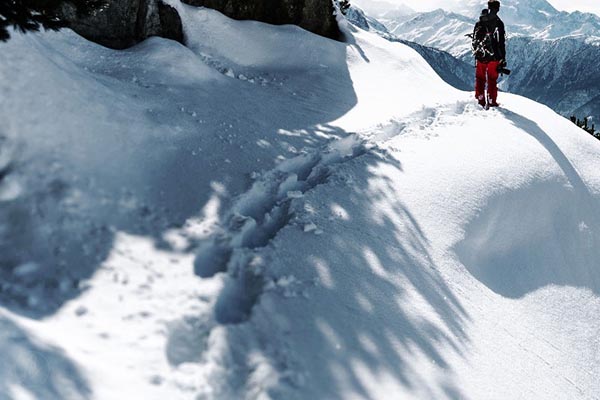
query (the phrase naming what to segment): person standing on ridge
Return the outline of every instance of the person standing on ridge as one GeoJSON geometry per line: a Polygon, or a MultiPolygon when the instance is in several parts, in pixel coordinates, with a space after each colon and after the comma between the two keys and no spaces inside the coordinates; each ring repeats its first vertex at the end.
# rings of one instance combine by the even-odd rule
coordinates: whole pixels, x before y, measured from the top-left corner
{"type": "Polygon", "coordinates": [[[504,22],[497,16],[500,9],[500,0],[488,0],[488,9],[483,9],[479,22],[476,23],[473,34],[473,50],[476,60],[476,76],[475,95],[480,105],[484,107],[498,107],[497,99],[498,89],[497,90],[498,68],[506,68],[505,29],[504,22]],[[487,82],[487,99],[485,92],[487,82]]]}

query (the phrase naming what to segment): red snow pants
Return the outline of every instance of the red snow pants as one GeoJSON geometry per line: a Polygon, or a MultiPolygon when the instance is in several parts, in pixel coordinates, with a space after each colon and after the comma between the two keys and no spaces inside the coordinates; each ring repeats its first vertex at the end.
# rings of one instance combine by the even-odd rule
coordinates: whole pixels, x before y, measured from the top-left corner
{"type": "Polygon", "coordinates": [[[497,70],[500,61],[493,61],[485,62],[477,61],[476,68],[476,76],[475,95],[480,103],[486,101],[485,93],[486,83],[487,81],[487,90],[490,103],[496,103],[498,90],[497,87],[497,80],[499,75],[497,70]]]}

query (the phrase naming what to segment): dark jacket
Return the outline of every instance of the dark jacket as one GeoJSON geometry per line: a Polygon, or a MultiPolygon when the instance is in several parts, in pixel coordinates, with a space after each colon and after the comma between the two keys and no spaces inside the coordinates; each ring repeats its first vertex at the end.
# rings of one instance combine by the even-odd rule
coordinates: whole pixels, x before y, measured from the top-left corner
{"type": "Polygon", "coordinates": [[[495,12],[491,12],[488,14],[482,14],[479,21],[475,26],[473,35],[476,40],[485,41],[485,34],[491,34],[491,40],[490,47],[483,55],[481,52],[476,55],[477,60],[484,62],[506,60],[505,37],[505,25],[495,12]]]}

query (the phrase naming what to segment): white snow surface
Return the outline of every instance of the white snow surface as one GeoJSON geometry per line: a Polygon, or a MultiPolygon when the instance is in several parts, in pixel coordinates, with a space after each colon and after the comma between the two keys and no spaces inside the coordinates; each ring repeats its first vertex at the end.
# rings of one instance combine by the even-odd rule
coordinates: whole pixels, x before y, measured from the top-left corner
{"type": "Polygon", "coordinates": [[[254,22],[231,21],[218,13],[172,2],[182,14],[188,46],[155,37],[127,51],[112,51],[86,41],[70,31],[14,36],[0,51],[0,399],[600,399],[600,371],[600,143],[546,107],[516,95],[500,94],[501,108],[484,111],[475,106],[472,93],[458,91],[445,84],[413,49],[345,25],[347,44],[328,40],[291,26],[276,27],[254,22]]]}

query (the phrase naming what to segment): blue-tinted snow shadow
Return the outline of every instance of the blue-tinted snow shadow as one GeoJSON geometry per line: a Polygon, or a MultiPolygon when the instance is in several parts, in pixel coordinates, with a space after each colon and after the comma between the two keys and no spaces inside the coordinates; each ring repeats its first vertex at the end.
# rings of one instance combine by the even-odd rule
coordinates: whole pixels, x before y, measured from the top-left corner
{"type": "Polygon", "coordinates": [[[387,376],[408,393],[424,398],[463,399],[461,388],[452,383],[452,366],[448,355],[462,357],[470,342],[466,332],[470,317],[437,269],[430,255],[430,243],[412,212],[395,196],[396,185],[387,178],[375,174],[384,167],[402,171],[402,164],[383,151],[374,149],[348,158],[334,168],[330,175],[308,190],[303,198],[290,205],[291,223],[282,228],[265,248],[253,250],[269,260],[258,277],[252,267],[246,275],[235,266],[228,272],[237,283],[221,293],[216,313],[234,316],[247,313],[246,318],[226,318],[230,351],[238,364],[230,368],[242,372],[232,374],[226,384],[241,394],[246,390],[255,353],[261,353],[282,369],[282,382],[267,391],[274,399],[311,398],[342,399],[352,393],[361,398],[372,397],[375,376],[387,376]],[[439,379],[426,376],[413,363],[416,352],[443,371],[444,377],[439,379]],[[302,227],[310,221],[307,210],[319,220],[320,235],[304,232],[302,227]],[[248,340],[248,332],[243,328],[247,320],[258,326],[257,341],[248,340]],[[394,205],[376,217],[378,202],[394,205]],[[371,178],[384,179],[384,187],[370,187],[371,178]],[[350,163],[352,176],[335,172],[350,163]],[[264,283],[281,280],[290,282],[279,288],[264,283]],[[337,213],[345,217],[327,219],[337,213]],[[419,311],[413,308],[416,303],[421,305],[419,311]],[[415,303],[415,297],[423,300],[415,303]]]}
{"type": "MultiPolygon", "coordinates": [[[[0,130],[0,186],[3,196],[18,182],[20,192],[13,197],[3,198],[0,209],[0,304],[14,312],[37,318],[52,314],[68,300],[78,296],[86,288],[84,283],[109,256],[117,231],[152,238],[158,248],[187,252],[197,244],[190,235],[186,249],[174,249],[164,233],[181,226],[191,217],[203,217],[206,204],[216,204],[210,217],[222,218],[232,199],[252,184],[252,173],[272,169],[280,160],[295,157],[305,149],[316,148],[349,134],[328,124],[348,112],[357,102],[347,67],[345,44],[322,39],[324,48],[340,60],[333,69],[264,71],[265,83],[229,78],[214,70],[204,79],[184,79],[181,72],[171,66],[172,58],[156,57],[161,51],[197,64],[200,71],[208,69],[203,60],[178,43],[153,38],[130,50],[116,51],[100,48],[69,33],[57,39],[51,36],[17,36],[3,46],[30,46],[77,81],[98,83],[93,98],[83,91],[86,102],[81,102],[81,109],[65,110],[60,119],[61,129],[78,131],[77,113],[97,115],[97,126],[107,126],[107,115],[124,121],[118,132],[106,132],[106,138],[81,133],[81,142],[71,143],[37,154],[21,148],[22,143],[10,142],[0,130]],[[146,56],[158,63],[167,63],[159,76],[145,73],[153,65],[140,65],[139,59],[146,56]],[[103,53],[100,63],[96,56],[91,67],[89,53],[103,53]],[[131,133],[141,127],[150,130],[142,135],[131,133]]],[[[52,95],[68,97],[79,95],[66,90],[52,95]]],[[[17,132],[12,138],[26,136],[29,132],[17,132]]],[[[40,120],[39,127],[44,130],[46,121],[40,120]]]]}
{"type": "MultiPolygon", "coordinates": [[[[402,170],[401,163],[381,150],[373,149],[368,152],[358,150],[339,163],[356,163],[360,175],[343,185],[344,192],[319,197],[349,211],[349,223],[325,227],[327,235],[320,236],[304,233],[293,221],[295,216],[304,213],[287,200],[253,208],[251,216],[261,224],[274,217],[265,240],[248,240],[247,248],[203,253],[196,258],[197,275],[208,278],[219,272],[227,273],[227,284],[217,300],[214,318],[218,324],[227,326],[227,348],[235,362],[226,365],[227,373],[213,388],[225,398],[244,396],[254,370],[257,353],[282,370],[282,384],[267,391],[275,399],[344,398],[344,393],[353,392],[365,398],[369,398],[369,386],[356,364],[361,364],[374,373],[390,374],[408,393],[421,394],[428,398],[463,399],[461,388],[452,383],[452,367],[448,359],[449,352],[461,357],[470,342],[465,330],[470,318],[437,270],[429,254],[429,243],[412,212],[399,201],[393,201],[395,186],[389,181],[386,189],[378,190],[363,186],[383,164],[402,170]],[[271,299],[276,305],[282,294],[264,289],[268,282],[291,274],[306,286],[309,297],[318,296],[320,301],[289,300],[290,308],[284,310],[262,306],[271,299]],[[442,369],[448,379],[424,379],[410,360],[413,352],[418,352],[442,369]],[[379,219],[373,217],[373,204],[379,200],[390,201],[396,205],[388,214],[379,219]],[[264,336],[255,341],[244,327],[247,321],[263,320],[264,336]],[[430,309],[432,314],[420,316],[411,307],[413,295],[420,296],[430,309]],[[261,273],[255,269],[253,254],[261,254],[264,249],[270,255],[261,273]],[[307,283],[322,279],[323,272],[331,278],[328,282],[312,287],[307,283]],[[385,266],[385,277],[372,272],[373,264],[385,266]],[[286,325],[285,334],[280,338],[270,327],[286,325]],[[409,290],[389,279],[395,275],[413,289],[409,290]],[[287,241],[272,255],[271,242],[287,241]],[[286,269],[290,265],[302,265],[303,271],[286,269]],[[295,377],[298,371],[305,376],[301,385],[295,377]]],[[[351,133],[326,126],[327,118],[353,107],[357,98],[346,68],[333,74],[334,80],[308,75],[301,78],[307,80],[295,89],[300,110],[291,110],[294,123],[290,126],[280,120],[273,123],[278,132],[304,132],[299,136],[285,136],[294,139],[293,146],[309,144],[319,150],[329,141],[318,138],[318,126],[331,129],[337,139],[347,137],[351,133]],[[301,88],[313,86],[314,79],[321,79],[322,92],[311,93],[301,88]]],[[[299,168],[307,170],[297,174],[304,194],[327,187],[329,180],[345,179],[336,175],[337,165],[321,169],[318,161],[299,168]]],[[[348,42],[353,51],[358,51],[365,62],[369,62],[369,55],[352,40],[348,42]]],[[[220,226],[230,227],[229,215],[220,214],[220,226]]],[[[189,334],[187,342],[196,343],[195,337],[208,334],[203,331],[189,334]]],[[[310,205],[317,211],[334,205],[328,203],[310,205]]],[[[195,353],[194,359],[185,361],[199,362],[203,355],[195,353]]],[[[270,203],[275,195],[266,193],[264,199],[270,203]]],[[[342,60],[346,59],[345,53],[337,55],[342,60]]],[[[206,329],[205,323],[198,330],[206,329]]]]}
{"type": "MultiPolygon", "coordinates": [[[[297,230],[290,235],[301,235],[297,239],[299,254],[306,254],[301,265],[318,273],[319,284],[309,295],[322,298],[315,308],[308,310],[297,309],[300,328],[305,332],[306,347],[314,350],[314,356],[308,360],[307,371],[319,371],[310,377],[317,380],[327,393],[326,398],[342,398],[348,384],[352,391],[365,398],[369,397],[371,382],[375,377],[390,374],[408,393],[425,398],[439,398],[456,399],[464,398],[459,387],[451,383],[425,376],[411,361],[417,352],[443,370],[446,377],[452,377],[452,367],[447,358],[449,353],[461,356],[468,346],[469,339],[465,332],[470,318],[453,291],[449,288],[429,256],[429,242],[410,210],[399,200],[392,200],[395,187],[390,181],[387,189],[352,188],[347,199],[334,198],[336,206],[348,211],[350,220],[346,222],[338,221],[332,225],[326,239],[307,237],[297,230]],[[395,205],[377,218],[373,218],[374,206],[380,199],[395,205]],[[427,306],[419,311],[412,309],[415,296],[420,297],[427,306]],[[327,239],[327,250],[316,255],[313,250],[321,247],[315,242],[327,239]],[[424,312],[427,307],[432,314],[424,312]],[[371,376],[365,377],[366,370],[371,376]]],[[[371,172],[368,161],[360,176],[355,178],[357,182],[368,182],[371,172]]],[[[370,154],[366,159],[373,162],[373,166],[383,162],[370,154]]],[[[299,271],[288,271],[288,273],[304,275],[299,271]]]]}
{"type": "MultiPolygon", "coordinates": [[[[271,169],[282,159],[293,158],[306,148],[317,148],[348,133],[327,124],[348,112],[356,103],[356,97],[346,64],[346,46],[336,42],[335,47],[340,67],[321,73],[313,71],[269,71],[271,83],[263,85],[226,77],[181,83],[178,70],[165,68],[164,74],[154,79],[145,75],[146,65],[140,65],[137,53],[151,52],[160,38],[123,52],[99,48],[70,34],[70,42],[65,43],[43,36],[26,36],[13,39],[3,46],[26,42],[78,81],[89,82],[91,77],[99,83],[97,92],[77,109],[65,110],[60,119],[61,129],[79,131],[77,113],[95,115],[98,126],[107,126],[105,109],[124,122],[118,132],[106,132],[106,137],[94,137],[86,132],[78,136],[82,141],[55,147],[46,152],[33,153],[14,140],[31,133],[19,131],[9,139],[0,130],[0,306],[30,318],[40,319],[54,313],[68,301],[79,296],[86,287],[85,281],[101,266],[111,252],[118,232],[151,238],[157,247],[175,251],[191,251],[196,244],[191,236],[187,248],[174,248],[164,235],[173,228],[179,228],[191,217],[203,217],[203,208],[216,199],[215,217],[220,219],[234,197],[252,185],[251,173],[271,169]],[[104,52],[105,57],[88,67],[89,53],[104,52]],[[142,136],[130,133],[140,127],[154,127],[142,136]]],[[[74,365],[56,349],[30,346],[23,331],[19,339],[25,346],[14,345],[12,336],[0,336],[2,348],[12,347],[14,352],[1,355],[1,392],[24,373],[16,357],[23,354],[41,374],[21,377],[35,398],[65,398],[57,382],[64,381],[68,390],[87,399],[88,390],[74,365]],[[38,395],[38,388],[47,392],[38,395]]],[[[170,51],[189,54],[189,50],[172,42],[170,51]]],[[[77,94],[66,90],[51,95],[69,97],[77,94]]],[[[46,130],[50,121],[39,120],[39,129],[46,130]]],[[[5,322],[7,331],[17,332],[18,328],[5,322]]],[[[35,93],[36,81],[32,80],[31,90],[35,93]]],[[[199,57],[198,66],[206,67],[199,57]]]]}
{"type": "Polygon", "coordinates": [[[572,163],[559,147],[534,121],[511,111],[501,109],[502,113],[516,126],[536,139],[548,152],[563,172],[566,180],[541,181],[503,193],[491,199],[479,216],[468,225],[463,241],[457,245],[456,250],[461,261],[475,277],[495,292],[510,298],[519,298],[540,288],[550,285],[584,287],[600,294],[600,275],[596,270],[599,260],[597,249],[600,245],[600,201],[594,197],[572,163]]]}
{"type": "Polygon", "coordinates": [[[30,336],[19,326],[5,317],[0,316],[0,399],[7,400],[28,398],[37,399],[65,399],[82,400],[91,398],[91,390],[86,379],[79,371],[78,367],[64,355],[60,349],[42,343],[30,336]]]}
{"type": "MultiPolygon", "coordinates": [[[[411,361],[417,352],[443,370],[446,377],[452,377],[452,367],[447,358],[450,352],[461,357],[470,341],[466,333],[469,317],[456,295],[447,285],[431,258],[429,241],[410,209],[395,197],[396,184],[383,177],[387,187],[348,187],[348,197],[331,196],[335,202],[317,210],[325,215],[334,204],[336,209],[344,209],[349,214],[346,221],[338,220],[323,229],[327,232],[325,237],[311,237],[298,230],[289,229],[288,235],[296,236],[297,253],[303,255],[300,263],[307,271],[285,271],[306,279],[317,273],[318,285],[309,295],[322,299],[310,310],[302,310],[304,302],[299,301],[293,317],[298,319],[299,327],[305,336],[303,345],[314,351],[306,366],[312,377],[327,394],[323,398],[342,398],[348,384],[352,391],[365,398],[369,397],[371,380],[378,376],[389,374],[409,393],[425,398],[439,398],[456,399],[463,398],[459,387],[451,383],[452,379],[434,379],[424,376],[411,361]],[[414,297],[420,297],[426,306],[418,311],[412,309],[414,297]],[[379,211],[375,205],[381,202],[394,205],[389,209],[379,211]],[[326,251],[318,242],[327,241],[326,251]],[[371,377],[364,377],[367,370],[371,377]]],[[[391,159],[370,153],[355,162],[362,167],[352,177],[353,182],[368,182],[373,178],[380,178],[373,173],[386,164],[399,168],[391,159]]]]}
{"type": "MultiPolygon", "coordinates": [[[[33,185],[23,196],[4,204],[0,212],[3,228],[0,252],[1,306],[37,319],[52,313],[83,290],[81,284],[107,259],[117,231],[153,238],[157,246],[171,249],[163,234],[198,213],[215,197],[219,202],[216,216],[226,227],[226,213],[233,198],[248,189],[252,181],[251,176],[237,176],[238,171],[252,172],[272,169],[280,158],[294,158],[302,148],[321,148],[333,139],[347,137],[350,133],[328,125],[356,105],[356,96],[346,63],[346,46],[339,43],[336,48],[340,68],[322,73],[291,71],[272,72],[275,84],[262,87],[238,79],[220,80],[195,87],[162,84],[141,80],[132,85],[130,76],[119,70],[119,77],[110,69],[97,74],[108,85],[123,81],[124,93],[135,106],[137,98],[155,98],[155,104],[142,117],[158,126],[143,143],[128,142],[128,124],[123,125],[122,141],[97,150],[103,157],[91,160],[80,170],[56,154],[57,170],[39,179],[30,179],[47,160],[22,159],[16,152],[12,168],[2,181],[17,174],[33,185]],[[43,267],[39,274],[14,274],[14,267],[33,260],[43,267]],[[173,127],[173,112],[182,114],[173,127]],[[150,155],[144,150],[157,148],[162,151],[150,155]],[[231,157],[223,161],[223,152],[231,157]],[[167,103],[164,93],[170,91],[167,103]]],[[[367,389],[352,361],[357,360],[375,371],[391,371],[406,389],[460,399],[460,388],[447,382],[423,382],[403,353],[415,348],[451,374],[451,368],[440,348],[446,348],[460,354],[468,342],[463,326],[469,318],[428,257],[428,242],[411,212],[399,202],[392,212],[403,221],[399,225],[391,215],[377,220],[366,214],[352,215],[353,223],[338,229],[358,229],[347,242],[331,234],[331,245],[320,258],[331,261],[332,286],[319,286],[317,294],[334,305],[300,313],[301,332],[307,332],[315,368],[305,366],[312,379],[293,393],[301,398],[341,398],[343,381],[357,393],[367,394],[367,389]],[[376,260],[405,279],[441,319],[441,323],[414,314],[395,285],[377,274],[364,272],[376,260]],[[341,347],[355,351],[337,351],[330,341],[330,331],[342,338],[341,347]],[[368,325],[382,322],[387,328],[374,332],[368,325]],[[348,310],[342,316],[332,312],[336,310],[348,310]],[[352,278],[359,273],[363,279],[352,278]]],[[[299,258],[306,269],[297,276],[308,281],[318,276],[312,244],[296,227],[284,230],[297,238],[298,247],[288,257],[299,258]]],[[[376,196],[391,196],[348,184],[348,192],[336,201],[346,209],[369,210],[376,196]]],[[[370,167],[382,162],[402,167],[385,154],[371,153],[362,159],[361,180],[367,182],[371,173],[370,167]]],[[[238,299],[250,301],[248,312],[261,296],[244,296],[244,283],[232,288],[242,292],[238,299]]],[[[118,65],[130,63],[125,53],[111,52],[111,56],[118,65]]],[[[316,184],[328,181],[328,175],[316,180],[316,184]]],[[[239,347],[232,337],[231,348],[239,347]]],[[[132,127],[139,114],[132,116],[132,127]]],[[[324,240],[312,235],[313,241],[324,240]]],[[[251,353],[239,355],[242,360],[251,353]]]]}

